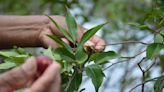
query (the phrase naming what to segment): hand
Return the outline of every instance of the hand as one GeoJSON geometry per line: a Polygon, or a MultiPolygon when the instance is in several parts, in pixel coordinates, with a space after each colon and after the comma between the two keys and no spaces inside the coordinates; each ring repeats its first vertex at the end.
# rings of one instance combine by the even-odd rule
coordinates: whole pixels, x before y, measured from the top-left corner
{"type": "Polygon", "coordinates": [[[37,80],[33,81],[36,76],[37,72],[37,66],[36,61],[34,57],[30,58],[24,63],[26,64],[21,65],[21,66],[11,70],[7,72],[0,75],[0,92],[12,92],[17,89],[24,87],[26,87],[25,92],[60,92],[60,65],[56,63],[55,62],[50,65],[45,71],[37,80]]]}
{"type": "MultiPolygon", "coordinates": [[[[56,28],[54,24],[50,22],[50,23],[49,27],[45,28],[40,34],[40,38],[42,43],[44,47],[48,47],[49,45],[55,48],[59,46],[58,45],[48,37],[47,36],[46,34],[53,35],[57,35],[55,36],[61,37],[62,40],[68,44],[69,44],[69,42],[60,31],[56,28]]],[[[95,35],[95,36],[92,37],[89,41],[85,43],[85,46],[90,46],[95,47],[93,48],[97,51],[103,51],[105,48],[105,41],[101,38],[95,35]]],[[[67,29],[66,22],[65,23],[65,18],[60,16],[52,16],[53,19],[61,26],[66,29],[67,29]]],[[[77,40],[79,41],[86,30],[86,29],[80,26],[78,26],[78,38],[77,40]]]]}

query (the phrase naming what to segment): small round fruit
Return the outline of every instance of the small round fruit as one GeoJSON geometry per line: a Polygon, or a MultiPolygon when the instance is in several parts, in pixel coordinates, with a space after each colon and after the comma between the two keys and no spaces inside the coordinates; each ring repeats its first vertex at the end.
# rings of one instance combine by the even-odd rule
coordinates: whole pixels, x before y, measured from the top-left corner
{"type": "Polygon", "coordinates": [[[48,58],[50,57],[45,56],[41,55],[43,56],[38,56],[36,57],[37,63],[37,70],[40,75],[41,75],[52,62],[52,59],[48,58]]]}

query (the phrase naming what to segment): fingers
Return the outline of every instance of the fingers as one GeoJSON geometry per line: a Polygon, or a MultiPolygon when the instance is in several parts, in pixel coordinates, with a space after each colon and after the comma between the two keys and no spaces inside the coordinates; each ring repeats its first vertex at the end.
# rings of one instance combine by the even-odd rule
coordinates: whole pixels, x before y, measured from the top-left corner
{"type": "MultiPolygon", "coordinates": [[[[49,29],[45,29],[41,34],[41,37],[40,38],[43,45],[43,47],[48,48],[48,46],[50,46],[54,48],[56,48],[60,46],[50,38],[46,35],[53,35],[53,34],[49,29]]],[[[67,39],[63,37],[63,38],[60,39],[63,40],[66,44],[70,44],[68,40],[67,39]]]]}
{"type": "Polygon", "coordinates": [[[54,62],[54,63],[51,64],[46,70],[40,78],[35,81],[30,88],[29,88],[24,92],[59,92],[60,90],[60,65],[54,62]]]}
{"type": "Polygon", "coordinates": [[[32,79],[36,72],[37,66],[36,62],[34,57],[29,58],[22,66],[21,64],[21,66],[11,70],[5,73],[0,75],[0,92],[11,92],[16,89],[20,88],[26,85],[27,82],[31,79],[32,79]]]}

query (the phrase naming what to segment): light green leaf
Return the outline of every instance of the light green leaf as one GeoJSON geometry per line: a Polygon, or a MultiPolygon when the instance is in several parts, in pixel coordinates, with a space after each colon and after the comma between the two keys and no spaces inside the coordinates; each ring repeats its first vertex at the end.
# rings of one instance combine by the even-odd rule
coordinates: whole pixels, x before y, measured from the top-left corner
{"type": "Polygon", "coordinates": [[[86,32],[84,33],[78,45],[77,50],[77,52],[80,48],[81,50],[85,42],[89,40],[94,34],[106,24],[108,23],[104,23],[102,24],[101,24],[95,27],[90,29],[86,32]]]}
{"type": "Polygon", "coordinates": [[[88,75],[92,80],[92,82],[94,85],[96,92],[98,92],[99,88],[101,85],[103,80],[104,74],[100,66],[99,66],[95,64],[87,66],[85,70],[86,70],[87,77],[88,75]]]}
{"type": "MultiPolygon", "coordinates": [[[[68,90],[63,92],[77,92],[82,81],[82,73],[74,72],[73,76],[72,77],[71,76],[72,80],[70,84],[68,89],[66,89],[68,90]]],[[[67,85],[68,85],[68,84],[67,83],[67,85]]]]}
{"type": "Polygon", "coordinates": [[[65,50],[67,50],[72,53],[73,53],[72,48],[59,38],[57,36],[53,35],[48,35],[50,38],[63,47],[67,49],[65,50]]]}
{"type": "Polygon", "coordinates": [[[159,34],[156,34],[154,38],[154,42],[157,43],[162,43],[164,39],[163,40],[163,36],[159,34]]]}
{"type": "Polygon", "coordinates": [[[160,43],[153,43],[149,45],[148,46],[146,50],[146,55],[148,59],[151,59],[157,55],[158,55],[161,50],[164,49],[164,44],[160,43]]]}
{"type": "Polygon", "coordinates": [[[18,55],[18,53],[11,51],[0,51],[0,56],[6,57],[10,58],[9,57],[13,56],[18,55]]]}
{"type": "Polygon", "coordinates": [[[74,18],[71,14],[69,10],[67,8],[66,20],[68,28],[68,30],[70,33],[73,39],[74,43],[76,42],[77,36],[77,26],[76,22],[74,18]]]}
{"type": "Polygon", "coordinates": [[[155,82],[154,87],[154,92],[164,92],[162,91],[164,87],[164,76],[159,77],[155,82]]]}
{"type": "Polygon", "coordinates": [[[51,16],[46,15],[53,23],[57,28],[58,30],[62,32],[65,37],[71,42],[74,43],[74,42],[70,35],[65,29],[58,25],[56,21],[50,17],[51,16]]]}
{"type": "Polygon", "coordinates": [[[92,55],[91,54],[90,60],[95,60],[93,61],[97,64],[103,64],[107,61],[111,59],[113,59],[117,57],[117,54],[113,51],[110,51],[106,52],[102,52],[96,53],[92,55]]]}
{"type": "Polygon", "coordinates": [[[7,69],[10,69],[16,66],[16,64],[11,62],[8,62],[0,64],[0,69],[5,69],[3,70],[7,69]]]}
{"type": "Polygon", "coordinates": [[[43,55],[47,56],[52,59],[55,60],[60,60],[60,57],[54,56],[54,54],[52,50],[52,47],[50,46],[49,45],[48,49],[47,49],[43,51],[43,55]]]}

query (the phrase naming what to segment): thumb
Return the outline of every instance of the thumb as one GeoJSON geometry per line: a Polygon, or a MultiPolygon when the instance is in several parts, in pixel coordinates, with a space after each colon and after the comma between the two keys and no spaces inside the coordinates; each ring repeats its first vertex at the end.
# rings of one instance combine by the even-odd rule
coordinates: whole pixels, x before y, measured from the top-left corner
{"type": "Polygon", "coordinates": [[[30,81],[35,75],[37,70],[37,66],[36,61],[34,57],[30,57],[32,58],[27,59],[25,63],[19,67],[13,69],[7,72],[0,75],[0,92],[11,92],[16,89],[20,88],[26,85],[28,81],[30,81]]]}

